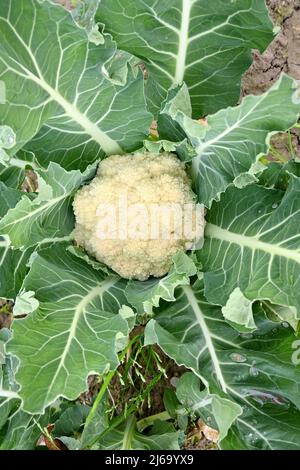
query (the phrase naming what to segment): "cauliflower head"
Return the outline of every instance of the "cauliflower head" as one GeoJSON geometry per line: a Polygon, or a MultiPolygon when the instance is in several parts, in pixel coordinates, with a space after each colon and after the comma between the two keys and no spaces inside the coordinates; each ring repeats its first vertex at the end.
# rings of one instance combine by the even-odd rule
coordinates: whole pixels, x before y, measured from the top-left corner
{"type": "Polygon", "coordinates": [[[151,276],[160,277],[166,274],[171,267],[173,255],[178,251],[190,249],[203,235],[204,220],[203,207],[196,204],[194,194],[191,188],[191,182],[185,170],[185,166],[174,154],[168,153],[159,154],[138,153],[123,155],[113,155],[100,162],[97,174],[90,183],[79,190],[75,196],[73,206],[76,220],[74,236],[76,242],[99,261],[104,263],[124,278],[145,280],[151,276]]]}

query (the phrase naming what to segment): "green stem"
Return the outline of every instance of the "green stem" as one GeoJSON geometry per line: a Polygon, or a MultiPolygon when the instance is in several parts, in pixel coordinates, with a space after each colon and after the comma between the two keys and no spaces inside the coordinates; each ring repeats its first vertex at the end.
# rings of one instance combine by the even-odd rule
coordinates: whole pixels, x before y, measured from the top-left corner
{"type": "Polygon", "coordinates": [[[116,370],[113,370],[108,373],[103,382],[99,392],[86,419],[85,423],[85,427],[89,425],[93,419],[96,413],[98,407],[112,379],[115,374],[116,370]]]}
{"type": "Polygon", "coordinates": [[[135,429],[136,421],[135,415],[131,415],[127,420],[126,425],[124,432],[124,436],[121,450],[131,450],[131,444],[133,437],[135,429]]]}
{"type": "MultiPolygon", "coordinates": [[[[92,421],[96,413],[98,407],[110,383],[116,372],[116,370],[113,370],[108,373],[105,378],[98,394],[86,419],[84,427],[88,426],[92,421]]],[[[136,340],[138,336],[133,337],[127,346],[122,352],[119,356],[119,361],[122,362],[125,357],[127,352],[132,345],[136,340]]],[[[88,445],[94,445],[94,442],[92,442],[92,443],[88,445]]]]}
{"type": "Polygon", "coordinates": [[[167,421],[172,418],[171,417],[167,411],[163,411],[163,412],[158,413],[147,417],[142,419],[137,422],[137,428],[139,432],[141,432],[148,427],[152,425],[153,425],[156,420],[165,421],[167,421]]]}
{"type": "Polygon", "coordinates": [[[288,134],[288,139],[289,151],[293,159],[295,159],[295,152],[293,144],[291,131],[289,129],[288,134]]]}
{"type": "Polygon", "coordinates": [[[94,439],[87,444],[87,448],[88,448],[92,447],[95,443],[105,436],[108,432],[110,432],[121,424],[125,420],[127,416],[130,416],[136,409],[136,407],[137,406],[133,405],[127,409],[126,415],[123,414],[113,419],[111,423],[107,429],[100,434],[95,437],[94,438],[94,439]]]}
{"type": "MultiPolygon", "coordinates": [[[[108,428],[103,431],[102,433],[95,437],[92,441],[87,444],[87,448],[93,446],[96,442],[102,438],[108,433],[110,432],[121,424],[122,424],[124,420],[137,410],[138,404],[135,403],[128,408],[127,407],[126,414],[124,414],[124,413],[119,416],[118,416],[112,420],[108,428]]],[[[157,377],[152,380],[143,393],[141,397],[143,399],[146,394],[147,394],[149,389],[151,390],[161,378],[163,374],[159,374],[157,377]]]]}

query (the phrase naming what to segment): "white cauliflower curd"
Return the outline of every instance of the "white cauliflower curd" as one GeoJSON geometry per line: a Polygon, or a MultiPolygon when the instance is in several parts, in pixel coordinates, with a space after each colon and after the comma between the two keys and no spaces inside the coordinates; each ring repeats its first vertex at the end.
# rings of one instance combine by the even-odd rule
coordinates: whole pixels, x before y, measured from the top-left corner
{"type": "Polygon", "coordinates": [[[151,276],[160,277],[168,272],[172,263],[172,256],[179,250],[188,250],[203,237],[204,218],[203,207],[195,203],[195,196],[191,189],[191,184],[183,163],[174,155],[170,153],[157,154],[137,153],[138,154],[114,155],[107,158],[100,163],[97,174],[90,184],[80,189],[76,195],[73,204],[76,221],[74,236],[75,241],[98,260],[104,263],[124,278],[145,280],[151,276]]]}

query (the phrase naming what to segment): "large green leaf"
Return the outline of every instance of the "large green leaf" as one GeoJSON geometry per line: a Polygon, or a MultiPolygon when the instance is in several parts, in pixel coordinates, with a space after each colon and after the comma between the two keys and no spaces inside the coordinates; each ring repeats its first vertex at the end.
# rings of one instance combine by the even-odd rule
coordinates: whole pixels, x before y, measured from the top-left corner
{"type": "MultiPolygon", "coordinates": [[[[74,0],[72,6],[72,15],[77,24],[82,27],[86,29],[90,40],[96,44],[102,44],[104,39],[97,26],[95,22],[95,16],[99,2],[101,0],[74,0]]],[[[53,0],[59,3],[61,2],[58,0],[53,0]]]]}
{"type": "Polygon", "coordinates": [[[186,372],[179,380],[176,386],[176,395],[178,399],[186,409],[186,412],[194,416],[200,416],[212,426],[219,430],[219,441],[222,441],[227,435],[229,430],[236,418],[242,414],[242,407],[233,401],[216,395],[210,394],[207,389],[200,390],[200,378],[191,372],[186,372]]]}
{"type": "Polygon", "coordinates": [[[151,117],[145,108],[143,89],[143,78],[141,72],[135,77],[131,69],[123,66],[124,84],[114,84],[109,77],[109,64],[116,52],[116,45],[107,36],[105,44],[97,46],[89,41],[86,31],[76,25],[70,13],[63,8],[48,1],[40,2],[36,0],[8,0],[1,3],[0,14],[0,78],[6,87],[6,102],[0,105],[1,122],[12,128],[16,135],[16,145],[8,152],[13,154],[35,136],[34,140],[26,146],[27,152],[36,152],[38,160],[46,167],[50,160],[60,162],[64,167],[84,169],[89,163],[106,154],[119,153],[137,148],[148,133],[151,117]]]}
{"type": "Polygon", "coordinates": [[[8,187],[2,182],[0,180],[0,199],[1,203],[0,208],[0,218],[4,216],[10,208],[14,207],[24,194],[20,191],[16,189],[8,187]]]}
{"type": "Polygon", "coordinates": [[[131,304],[140,313],[152,314],[152,309],[159,306],[160,299],[171,301],[175,300],[174,294],[175,288],[179,285],[185,285],[190,283],[189,276],[195,275],[197,271],[196,267],[191,258],[189,258],[184,252],[178,252],[173,257],[173,265],[169,273],[162,278],[151,278],[143,282],[131,280],[129,282],[125,292],[128,300],[131,304]]]}
{"type": "Polygon", "coordinates": [[[212,1],[200,0],[101,0],[98,12],[98,20],[104,23],[106,31],[110,32],[116,40],[119,47],[139,57],[145,62],[149,75],[148,89],[149,101],[154,109],[160,108],[160,102],[165,98],[167,89],[174,83],[186,82],[190,90],[194,116],[199,117],[236,103],[239,97],[241,76],[251,63],[251,48],[264,49],[272,39],[272,26],[263,0],[216,0],[212,1]]]}
{"type": "Polygon", "coordinates": [[[91,416],[85,420],[84,428],[80,437],[80,442],[78,447],[81,449],[85,449],[90,447],[94,442],[98,440],[99,436],[108,429],[109,425],[109,420],[107,398],[107,394],[105,394],[101,401],[91,416]]]}
{"type": "MultiPolygon", "coordinates": [[[[158,309],[156,317],[147,324],[145,335],[146,343],[157,342],[164,351],[179,364],[192,369],[209,388],[209,392],[234,401],[243,408],[243,415],[237,417],[233,433],[240,438],[235,440],[235,448],[292,449],[299,448],[300,436],[300,401],[299,397],[300,371],[293,358],[296,339],[291,328],[287,328],[285,324],[274,323],[266,319],[261,311],[256,312],[257,331],[253,333],[241,334],[227,324],[219,307],[209,304],[203,295],[203,285],[198,280],[194,286],[185,286],[177,288],[176,303],[166,303],[158,309]]],[[[230,448],[230,442],[233,438],[231,434],[222,441],[222,446],[230,448]]]]}
{"type": "Polygon", "coordinates": [[[52,434],[54,437],[67,436],[72,436],[80,430],[83,426],[86,419],[90,410],[90,406],[77,403],[69,407],[60,414],[55,424],[52,434]]]}
{"type": "Polygon", "coordinates": [[[4,164],[0,162],[0,181],[4,183],[9,187],[11,187],[17,189],[19,188],[21,184],[24,179],[24,170],[21,168],[15,166],[7,165],[9,164],[5,165],[4,164]]]}
{"type": "Polygon", "coordinates": [[[39,186],[39,197],[32,200],[28,196],[24,196],[20,202],[3,217],[0,223],[0,232],[9,236],[13,247],[17,248],[33,246],[39,243],[53,240],[70,235],[74,225],[74,215],[72,207],[72,199],[76,190],[89,178],[94,174],[95,168],[88,169],[84,174],[77,170],[67,171],[55,163],[50,163],[47,171],[37,171],[40,176],[39,186]]]}
{"type": "Polygon", "coordinates": [[[35,291],[36,298],[39,302],[39,308],[24,319],[13,321],[13,338],[8,344],[8,351],[19,358],[20,364],[15,380],[21,385],[20,395],[23,400],[23,407],[26,411],[36,413],[43,411],[47,405],[61,395],[74,400],[86,387],[87,376],[92,373],[102,374],[109,369],[113,369],[118,366],[117,343],[128,334],[128,324],[118,312],[121,306],[126,300],[123,292],[127,282],[117,277],[107,277],[67,251],[65,245],[57,244],[38,253],[24,282],[24,288],[30,291],[35,291]]]}
{"type": "Polygon", "coordinates": [[[203,249],[199,251],[199,258],[203,264],[205,287],[205,295],[210,302],[225,306],[231,293],[237,288],[250,300],[261,299],[277,304],[296,308],[298,318],[300,318],[300,235],[299,231],[300,217],[300,178],[291,174],[289,186],[286,192],[255,185],[248,186],[242,189],[231,187],[223,194],[219,203],[214,203],[211,210],[207,216],[207,223],[205,231],[205,243],[203,249]]]}
{"type": "MultiPolygon", "coordinates": [[[[50,423],[48,414],[41,416],[33,416],[24,412],[21,408],[21,402],[16,392],[18,387],[15,383],[14,377],[16,365],[16,359],[6,356],[4,364],[0,364],[0,450],[33,450],[36,446],[38,438],[41,434],[40,426],[44,426],[50,423]]],[[[3,339],[3,330],[0,331],[0,343],[3,339]]],[[[4,343],[8,340],[6,336],[4,343]]]]}
{"type": "Polygon", "coordinates": [[[34,416],[23,411],[20,407],[10,416],[7,422],[7,426],[5,429],[5,433],[3,437],[0,436],[0,450],[35,450],[38,439],[41,435],[41,428],[48,425],[50,421],[46,412],[43,416],[34,416]]]}
{"type": "Polygon", "coordinates": [[[231,183],[240,188],[257,180],[255,174],[265,168],[259,162],[262,155],[268,152],[270,134],[276,131],[283,131],[289,129],[297,120],[300,109],[299,91],[296,82],[283,73],[278,80],[270,89],[260,96],[248,96],[242,100],[241,104],[235,107],[224,109],[213,115],[208,117],[206,123],[200,123],[191,119],[188,110],[188,94],[185,85],[170,90],[168,97],[162,108],[159,120],[159,133],[166,139],[180,141],[187,135],[196,150],[197,155],[192,161],[194,184],[199,201],[210,207],[213,200],[217,200],[231,183]]]}
{"type": "Polygon", "coordinates": [[[259,178],[259,183],[266,187],[274,188],[285,190],[287,189],[289,182],[289,174],[291,173],[296,176],[300,177],[300,163],[293,160],[291,160],[284,164],[276,162],[272,162],[268,164],[266,168],[262,173],[259,178]]]}
{"type": "Polygon", "coordinates": [[[99,449],[106,450],[179,450],[179,445],[178,441],[179,437],[179,433],[174,430],[167,432],[156,432],[160,431],[159,426],[152,432],[147,435],[138,432],[135,427],[135,420],[134,416],[130,416],[125,424],[117,429],[113,429],[104,436],[99,442],[99,449]]]}
{"type": "Polygon", "coordinates": [[[5,237],[0,236],[0,297],[8,299],[15,299],[22,285],[22,283],[28,269],[26,265],[28,261],[32,251],[31,249],[21,250],[12,249],[10,245],[9,240],[5,237]]]}
{"type": "MultiPolygon", "coordinates": [[[[26,264],[28,260],[32,250],[28,249],[23,251],[21,250],[16,250],[12,249],[9,238],[6,236],[0,236],[0,297],[4,298],[13,299],[15,298],[20,289],[27,270],[26,264]]],[[[2,182],[0,180],[0,198],[1,202],[0,211],[0,217],[3,217],[10,208],[13,208],[24,195],[21,191],[8,187],[2,182]]]]}
{"type": "Polygon", "coordinates": [[[0,333],[0,345],[1,349],[4,354],[0,356],[1,361],[0,362],[0,444],[1,442],[1,436],[3,433],[3,429],[5,426],[10,415],[14,413],[18,407],[20,401],[16,393],[16,389],[14,387],[13,367],[14,361],[10,358],[6,357],[5,350],[5,344],[8,338],[4,338],[3,332],[3,328],[0,333]]]}

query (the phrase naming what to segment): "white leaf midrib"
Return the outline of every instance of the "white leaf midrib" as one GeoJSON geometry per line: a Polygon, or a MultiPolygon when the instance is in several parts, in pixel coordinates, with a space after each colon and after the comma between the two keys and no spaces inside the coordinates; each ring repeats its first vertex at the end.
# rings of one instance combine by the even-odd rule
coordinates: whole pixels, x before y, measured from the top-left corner
{"type": "Polygon", "coordinates": [[[196,317],[198,323],[203,334],[207,347],[209,353],[211,358],[213,368],[215,371],[217,379],[224,393],[227,393],[227,385],[222,372],[219,361],[217,357],[216,353],[211,336],[202,312],[192,289],[190,286],[182,286],[181,288],[185,294],[194,313],[196,317]]]}
{"type": "Polygon", "coordinates": [[[83,297],[74,310],[74,315],[72,320],[71,325],[68,331],[68,338],[65,346],[55,373],[51,382],[48,389],[48,393],[45,402],[47,402],[48,396],[52,393],[52,389],[57,377],[64,365],[67,356],[70,350],[72,343],[73,339],[76,338],[76,332],[78,324],[82,314],[86,311],[87,306],[97,297],[102,296],[104,292],[108,291],[118,280],[117,278],[108,278],[100,284],[96,285],[87,295],[83,297]]]}
{"type": "Polygon", "coordinates": [[[29,78],[42,88],[48,93],[52,100],[59,104],[64,110],[67,116],[77,123],[85,132],[87,134],[91,136],[93,140],[97,142],[106,154],[110,155],[111,154],[115,153],[119,154],[124,152],[123,151],[117,142],[112,139],[106,134],[74,105],[66,100],[60,93],[49,85],[46,81],[39,78],[35,76],[35,75],[28,71],[29,78]]]}
{"type": "Polygon", "coordinates": [[[186,59],[189,41],[189,28],[191,9],[194,2],[191,0],[182,0],[182,8],[181,25],[179,33],[179,39],[178,52],[176,60],[176,67],[175,71],[174,82],[178,84],[182,82],[184,78],[185,72],[186,59]]]}
{"type": "MultiPolygon", "coordinates": [[[[35,57],[30,47],[25,42],[10,22],[6,18],[0,17],[5,21],[6,21],[29,55],[37,71],[37,76],[25,67],[20,65],[26,73],[28,78],[47,92],[50,98],[61,106],[69,117],[83,128],[86,133],[92,137],[92,139],[98,143],[105,153],[109,155],[115,153],[124,153],[117,142],[112,139],[78,109],[76,105],[67,101],[59,92],[48,84],[41,72],[35,57]]],[[[58,76],[57,81],[58,83],[59,78],[58,76]]],[[[13,72],[17,73],[19,72],[15,71],[13,72]]]]}
{"type": "MultiPolygon", "coordinates": [[[[13,226],[29,218],[35,217],[38,213],[46,211],[49,208],[55,205],[62,200],[63,200],[70,196],[73,192],[73,189],[72,191],[62,194],[62,195],[52,199],[43,204],[41,201],[41,205],[32,211],[27,213],[27,214],[19,218],[15,218],[12,222],[6,223],[5,222],[6,215],[2,220],[3,224],[6,230],[9,226],[13,226]]],[[[10,209],[7,213],[9,216],[11,211],[12,212],[18,209],[18,205],[24,204],[23,203],[24,199],[22,199],[14,208],[10,209]]],[[[32,202],[34,203],[34,199],[32,202]]]]}
{"type": "MultiPolygon", "coordinates": [[[[207,141],[201,145],[201,151],[202,153],[208,148],[220,141],[229,134],[233,132],[244,124],[248,117],[251,116],[258,106],[260,106],[263,101],[268,98],[271,93],[275,90],[271,88],[270,90],[257,99],[257,97],[255,97],[253,104],[246,112],[245,114],[241,114],[238,118],[235,123],[230,126],[226,127],[222,132],[212,139],[207,141]]],[[[240,104],[240,113],[242,113],[243,109],[244,102],[240,104]]],[[[281,84],[282,78],[278,80],[280,81],[279,85],[281,84]]],[[[234,140],[232,143],[235,144],[234,140]]]]}
{"type": "Polygon", "coordinates": [[[17,392],[16,392],[9,390],[0,389],[0,398],[16,399],[20,398],[17,392]]]}
{"type": "Polygon", "coordinates": [[[294,250],[290,249],[274,244],[269,243],[262,241],[257,238],[248,236],[227,230],[216,225],[211,223],[207,223],[205,231],[205,236],[209,238],[216,239],[224,241],[248,248],[254,251],[257,250],[263,251],[267,253],[272,257],[277,256],[292,260],[300,263],[300,253],[294,250]]]}
{"type": "MultiPolygon", "coordinates": [[[[242,13],[250,12],[252,8],[247,8],[249,9],[235,11],[233,14],[229,15],[225,21],[209,29],[190,37],[189,35],[189,31],[192,7],[196,0],[182,0],[182,9],[180,30],[161,20],[159,21],[166,27],[177,33],[179,39],[174,78],[173,82],[177,84],[181,83],[184,79],[186,68],[186,59],[189,45],[194,41],[217,31],[230,23],[231,19],[242,13]]],[[[206,56],[201,59],[204,60],[206,56]]]]}

